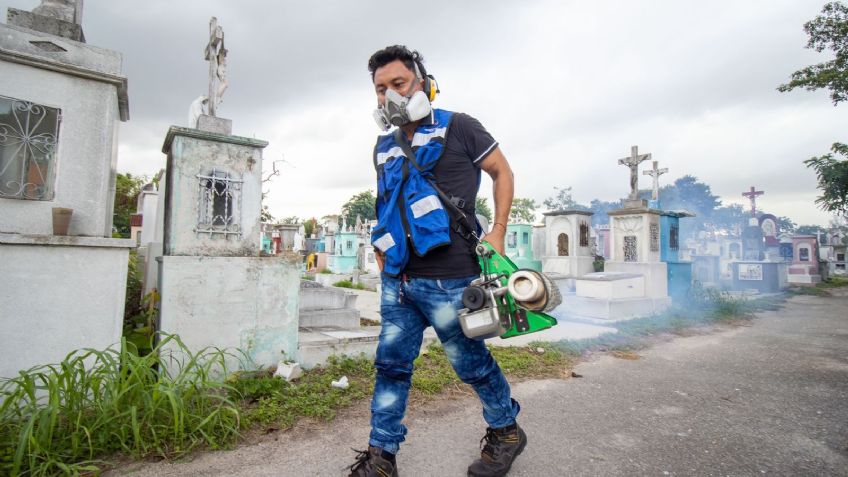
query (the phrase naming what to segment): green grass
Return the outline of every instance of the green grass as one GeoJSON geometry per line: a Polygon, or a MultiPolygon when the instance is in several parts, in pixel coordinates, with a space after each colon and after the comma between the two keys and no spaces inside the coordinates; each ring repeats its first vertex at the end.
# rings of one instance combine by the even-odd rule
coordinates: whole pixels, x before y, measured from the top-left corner
{"type": "Polygon", "coordinates": [[[825,296],[831,296],[830,290],[848,286],[848,278],[837,276],[831,276],[828,280],[812,285],[793,285],[786,291],[790,295],[825,296]]]}
{"type": "Polygon", "coordinates": [[[333,286],[338,287],[354,289],[360,290],[375,291],[372,289],[367,287],[361,283],[354,283],[350,280],[344,280],[333,283],[333,286]]]}
{"type": "MultiPolygon", "coordinates": [[[[231,386],[230,398],[236,400],[243,411],[242,428],[262,426],[281,430],[291,428],[302,418],[332,420],[340,410],[371,395],[375,377],[372,358],[356,357],[331,357],[325,366],[306,371],[303,377],[291,383],[273,377],[267,373],[236,376],[228,382],[231,386]],[[343,390],[332,387],[330,382],[346,375],[350,383],[349,388],[343,390]]],[[[547,345],[541,345],[545,351],[540,353],[533,348],[490,348],[506,374],[516,378],[539,377],[561,377],[571,370],[575,356],[547,345]]],[[[412,380],[411,399],[417,400],[442,393],[449,388],[464,386],[454,372],[442,347],[432,343],[414,363],[415,369],[412,380]]]]}
{"type": "Polygon", "coordinates": [[[215,376],[225,376],[225,359],[233,357],[222,350],[207,349],[192,354],[176,336],[165,336],[159,346],[146,356],[139,356],[133,345],[124,341],[120,350],[81,350],[71,353],[59,364],[40,366],[21,372],[14,378],[0,380],[0,475],[49,475],[94,473],[118,452],[136,458],[151,456],[171,457],[182,454],[202,445],[215,449],[230,446],[238,436],[240,413],[238,407],[228,396],[229,387],[215,376]],[[163,346],[168,346],[182,357],[181,364],[170,360],[163,346]],[[170,366],[168,370],[163,366],[167,361],[170,366]]]}
{"type": "Polygon", "coordinates": [[[243,412],[242,427],[247,428],[255,425],[270,426],[280,429],[291,428],[299,418],[306,417],[328,420],[334,419],[337,411],[369,395],[372,391],[374,378],[372,360],[361,357],[356,358],[344,357],[331,357],[326,366],[307,371],[301,378],[291,383],[267,374],[259,376],[244,375],[235,377],[229,381],[231,387],[230,398],[237,401],[243,412]],[[346,389],[338,389],[331,386],[331,381],[338,379],[342,376],[347,376],[351,385],[346,389]]]}
{"type": "MultiPolygon", "coordinates": [[[[527,347],[500,347],[490,346],[489,348],[505,374],[513,378],[553,378],[567,376],[578,355],[570,350],[559,349],[548,343],[534,343],[527,347]]],[[[448,388],[463,385],[453,370],[442,347],[437,344],[433,344],[414,362],[415,368],[412,381],[413,398],[417,395],[436,395],[448,388]]]]}
{"type": "Polygon", "coordinates": [[[817,288],[828,289],[845,287],[848,286],[848,277],[836,276],[831,276],[828,280],[820,283],[816,285],[817,288]]]}

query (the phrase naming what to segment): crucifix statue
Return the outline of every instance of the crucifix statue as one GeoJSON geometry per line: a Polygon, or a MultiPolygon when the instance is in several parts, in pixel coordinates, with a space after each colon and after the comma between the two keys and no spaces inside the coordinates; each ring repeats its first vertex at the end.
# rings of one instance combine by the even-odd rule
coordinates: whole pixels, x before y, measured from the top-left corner
{"type": "Polygon", "coordinates": [[[639,155],[638,153],[638,146],[631,146],[631,156],[617,160],[619,164],[625,165],[630,168],[630,183],[631,191],[629,196],[629,200],[638,200],[638,165],[642,162],[651,158],[651,153],[639,155]]]}
{"type": "Polygon", "coordinates": [[[643,175],[648,175],[652,177],[653,181],[652,196],[652,200],[658,200],[659,184],[659,176],[668,172],[667,168],[658,169],[658,161],[653,161],[653,168],[649,170],[643,171],[643,175]]]}
{"type": "Polygon", "coordinates": [[[750,191],[741,193],[742,195],[749,198],[751,203],[751,211],[752,217],[756,217],[756,197],[764,194],[764,191],[756,191],[754,186],[751,186],[750,191]]]}
{"type": "Polygon", "coordinates": [[[218,106],[221,102],[224,91],[227,89],[228,83],[226,75],[226,61],[227,51],[224,45],[224,35],[222,27],[218,25],[216,16],[210,19],[210,35],[209,42],[205,49],[205,60],[210,62],[209,71],[209,92],[207,102],[207,110],[209,116],[216,116],[216,111],[218,106]]]}

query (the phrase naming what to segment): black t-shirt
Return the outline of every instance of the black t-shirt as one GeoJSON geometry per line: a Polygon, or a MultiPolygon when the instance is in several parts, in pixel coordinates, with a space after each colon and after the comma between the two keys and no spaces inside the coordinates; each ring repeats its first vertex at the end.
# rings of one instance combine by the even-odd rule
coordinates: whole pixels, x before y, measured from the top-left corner
{"type": "MultiPolygon", "coordinates": [[[[474,226],[475,201],[479,187],[481,174],[480,163],[499,145],[477,120],[465,113],[455,113],[452,118],[447,133],[444,152],[432,171],[436,184],[448,196],[462,198],[465,202],[464,210],[474,226]]],[[[423,257],[419,257],[411,250],[409,262],[403,272],[412,277],[435,278],[458,278],[477,275],[481,272],[473,249],[474,245],[457,233],[455,221],[451,218],[451,244],[433,249],[423,257]]]]}

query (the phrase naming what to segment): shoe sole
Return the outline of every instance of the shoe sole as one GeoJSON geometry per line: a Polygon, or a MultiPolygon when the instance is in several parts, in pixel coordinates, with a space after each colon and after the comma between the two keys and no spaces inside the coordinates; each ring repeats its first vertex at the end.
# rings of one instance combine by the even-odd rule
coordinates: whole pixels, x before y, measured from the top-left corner
{"type": "MultiPolygon", "coordinates": [[[[525,434],[524,442],[521,443],[517,451],[513,460],[509,465],[506,470],[500,477],[506,476],[509,472],[513,463],[517,458],[523,451],[527,444],[527,439],[525,434]]],[[[487,477],[485,476],[481,476],[470,471],[468,471],[467,476],[470,477],[487,477]]]]}

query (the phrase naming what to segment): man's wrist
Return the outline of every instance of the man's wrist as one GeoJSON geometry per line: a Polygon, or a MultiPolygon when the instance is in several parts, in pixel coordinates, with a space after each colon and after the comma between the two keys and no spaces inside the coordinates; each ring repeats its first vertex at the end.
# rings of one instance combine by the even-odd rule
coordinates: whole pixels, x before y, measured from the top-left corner
{"type": "Polygon", "coordinates": [[[492,225],[490,233],[495,233],[493,232],[499,231],[502,233],[506,232],[507,228],[505,224],[498,222],[496,222],[492,225]]]}

